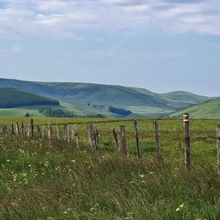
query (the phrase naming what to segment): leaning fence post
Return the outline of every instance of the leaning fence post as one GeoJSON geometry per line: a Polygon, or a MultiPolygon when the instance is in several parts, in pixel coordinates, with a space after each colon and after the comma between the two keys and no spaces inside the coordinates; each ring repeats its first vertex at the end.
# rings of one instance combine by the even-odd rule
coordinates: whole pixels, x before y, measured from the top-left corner
{"type": "Polygon", "coordinates": [[[119,135],[120,139],[119,148],[119,152],[122,154],[127,155],[127,150],[126,139],[125,126],[123,125],[120,126],[120,131],[119,135]]]}
{"type": "Polygon", "coordinates": [[[217,172],[220,177],[220,125],[218,126],[217,127],[217,131],[216,129],[217,137],[217,172]]]}
{"type": "Polygon", "coordinates": [[[184,136],[185,152],[185,165],[188,170],[189,170],[191,165],[190,156],[190,137],[189,122],[189,115],[188,113],[184,113],[183,116],[183,122],[184,136]]]}
{"type": "Polygon", "coordinates": [[[117,133],[115,129],[112,130],[113,134],[113,137],[116,143],[117,150],[119,151],[119,145],[117,133]]]}
{"type": "Polygon", "coordinates": [[[136,120],[135,119],[134,124],[135,135],[136,147],[137,157],[140,158],[141,156],[140,147],[139,138],[138,125],[136,120]]]}

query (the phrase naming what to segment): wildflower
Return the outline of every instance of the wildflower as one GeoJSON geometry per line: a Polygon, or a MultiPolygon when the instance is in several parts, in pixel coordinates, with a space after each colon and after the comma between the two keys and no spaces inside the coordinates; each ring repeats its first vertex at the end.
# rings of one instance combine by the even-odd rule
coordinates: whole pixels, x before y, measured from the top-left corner
{"type": "Polygon", "coordinates": [[[176,210],[176,212],[179,212],[182,208],[183,210],[184,204],[185,203],[182,203],[176,210]]]}
{"type": "Polygon", "coordinates": [[[5,161],[10,162],[9,158],[8,160],[5,161]]]}
{"type": "Polygon", "coordinates": [[[142,174],[138,176],[141,178],[144,178],[146,176],[142,174]]]}
{"type": "Polygon", "coordinates": [[[179,212],[180,210],[179,206],[176,210],[176,212],[179,212]]]}

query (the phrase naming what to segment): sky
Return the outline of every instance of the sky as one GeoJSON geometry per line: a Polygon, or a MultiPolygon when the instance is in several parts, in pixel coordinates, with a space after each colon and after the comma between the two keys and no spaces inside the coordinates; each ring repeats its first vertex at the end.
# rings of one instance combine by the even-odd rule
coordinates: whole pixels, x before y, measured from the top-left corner
{"type": "Polygon", "coordinates": [[[214,96],[220,96],[220,0],[215,0],[0,0],[0,78],[8,78],[39,81],[86,82],[141,87],[158,93],[183,90],[203,95],[214,96]]]}

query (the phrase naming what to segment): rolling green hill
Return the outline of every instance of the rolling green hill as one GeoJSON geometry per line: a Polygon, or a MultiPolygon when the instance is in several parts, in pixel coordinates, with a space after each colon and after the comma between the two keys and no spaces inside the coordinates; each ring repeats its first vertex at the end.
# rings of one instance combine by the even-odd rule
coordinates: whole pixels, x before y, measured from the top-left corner
{"type": "Polygon", "coordinates": [[[59,106],[59,102],[53,99],[44,97],[39,95],[35,95],[35,94],[17,89],[13,88],[0,88],[0,108],[13,108],[25,106],[31,106],[46,105],[59,106]]]}
{"type": "Polygon", "coordinates": [[[210,100],[210,98],[209,97],[199,96],[201,95],[196,95],[192,93],[183,91],[177,91],[173,92],[161,94],[161,96],[165,98],[171,102],[176,103],[177,108],[181,108],[181,106],[189,106],[189,104],[193,105],[196,104],[201,103],[205,101],[210,100]]]}
{"type": "Polygon", "coordinates": [[[184,112],[186,112],[190,113],[190,117],[193,118],[200,118],[215,119],[220,118],[220,98],[217,98],[210,100],[203,103],[192,106],[193,107],[186,108],[171,114],[170,117],[181,117],[184,112]]]}
{"type": "Polygon", "coordinates": [[[200,96],[185,92],[175,92],[164,94],[157,94],[145,89],[119,86],[84,83],[67,83],[33,82],[5,79],[0,79],[0,88],[13,88],[22,89],[29,92],[43,96],[46,96],[60,101],[65,109],[77,116],[81,116],[101,114],[108,117],[118,116],[108,112],[109,106],[131,110],[133,114],[131,116],[157,117],[171,113],[179,109],[191,106],[193,104],[197,104],[205,101],[209,99],[208,97],[200,96]]]}

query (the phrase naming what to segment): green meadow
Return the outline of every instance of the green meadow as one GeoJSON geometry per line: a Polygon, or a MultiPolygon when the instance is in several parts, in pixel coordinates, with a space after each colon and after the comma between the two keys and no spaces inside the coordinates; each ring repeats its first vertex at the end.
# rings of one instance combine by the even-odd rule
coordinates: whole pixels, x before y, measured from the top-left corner
{"type": "MultiPolygon", "coordinates": [[[[191,154],[192,166],[190,172],[184,168],[184,150],[181,120],[159,120],[159,130],[161,151],[163,160],[162,164],[158,164],[155,155],[153,120],[147,119],[138,119],[138,124],[140,136],[141,160],[136,157],[133,120],[111,119],[78,119],[42,118],[34,118],[34,124],[61,123],[78,123],[78,130],[81,149],[77,149],[74,142],[68,143],[56,140],[55,126],[53,129],[53,142],[49,144],[47,138],[41,140],[36,134],[33,139],[21,136],[0,133],[0,219],[36,219],[111,220],[162,220],[167,219],[220,220],[220,179],[216,171],[216,126],[220,124],[220,120],[191,120],[190,126],[191,142],[191,154]],[[121,124],[126,125],[126,135],[128,150],[128,157],[121,155],[116,151],[116,145],[112,136],[113,127],[118,131],[121,124]],[[88,143],[88,137],[86,129],[86,124],[91,122],[96,123],[99,131],[100,142],[98,152],[92,151],[88,143]]],[[[24,121],[26,125],[30,119],[17,117],[0,117],[0,123],[9,124],[24,121]]]]}

